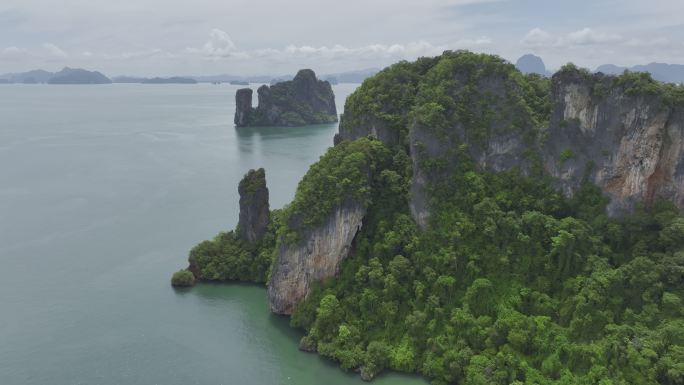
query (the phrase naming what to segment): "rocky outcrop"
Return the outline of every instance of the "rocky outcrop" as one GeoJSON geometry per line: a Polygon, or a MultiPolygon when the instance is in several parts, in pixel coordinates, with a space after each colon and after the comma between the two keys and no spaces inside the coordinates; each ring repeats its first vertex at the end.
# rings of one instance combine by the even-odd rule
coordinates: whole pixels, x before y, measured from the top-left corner
{"type": "Polygon", "coordinates": [[[364,206],[352,200],[348,200],[332,210],[325,222],[321,225],[306,231],[300,236],[298,241],[291,243],[283,238],[279,245],[268,288],[268,298],[271,311],[278,314],[292,314],[297,304],[307,296],[313,283],[336,275],[338,271],[340,262],[349,254],[353,239],[362,226],[362,221],[366,211],[364,206]]]}
{"type": "Polygon", "coordinates": [[[338,120],[333,90],[329,82],[316,79],[315,73],[309,69],[304,69],[299,71],[293,80],[280,82],[271,86],[263,85],[257,90],[258,98],[258,104],[257,108],[252,108],[252,89],[239,89],[236,94],[236,111],[234,121],[237,127],[250,126],[298,126],[336,122],[338,120]]]}
{"type": "Polygon", "coordinates": [[[657,199],[671,200],[680,208],[684,208],[684,105],[668,105],[659,95],[628,91],[629,85],[611,86],[614,77],[571,72],[558,74],[553,78],[551,99],[553,107],[550,126],[543,150],[545,169],[558,179],[559,186],[566,195],[574,194],[585,177],[597,185],[611,198],[607,209],[609,214],[615,216],[632,210],[635,204],[643,202],[648,206],[657,199]]]}
{"type": "Polygon", "coordinates": [[[240,204],[239,221],[237,231],[240,238],[249,242],[256,242],[261,240],[267,231],[269,220],[269,192],[266,185],[265,170],[261,168],[257,170],[250,170],[239,183],[238,190],[240,197],[239,206],[240,204]]]}

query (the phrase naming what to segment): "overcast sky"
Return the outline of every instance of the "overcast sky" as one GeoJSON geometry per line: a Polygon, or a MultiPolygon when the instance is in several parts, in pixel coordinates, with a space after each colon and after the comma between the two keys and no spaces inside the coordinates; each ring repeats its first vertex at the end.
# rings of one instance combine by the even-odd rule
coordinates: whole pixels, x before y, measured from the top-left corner
{"type": "Polygon", "coordinates": [[[464,49],[497,54],[513,62],[525,52],[541,55],[549,68],[556,68],[569,61],[591,68],[607,63],[630,65],[654,62],[684,63],[684,0],[576,0],[572,1],[506,0],[183,0],[0,0],[0,73],[41,68],[54,71],[64,66],[81,67],[99,70],[109,75],[131,75],[286,74],[304,66],[325,73],[385,66],[398,60],[438,54],[447,49],[464,49]]]}

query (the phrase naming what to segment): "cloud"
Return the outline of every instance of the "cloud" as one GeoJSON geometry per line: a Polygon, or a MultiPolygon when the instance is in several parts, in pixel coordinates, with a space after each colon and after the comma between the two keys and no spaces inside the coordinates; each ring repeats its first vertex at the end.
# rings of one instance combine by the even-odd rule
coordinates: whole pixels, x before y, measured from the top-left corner
{"type": "Polygon", "coordinates": [[[264,50],[260,50],[262,55],[266,53],[279,56],[304,57],[320,57],[335,58],[351,56],[364,57],[382,57],[406,55],[410,56],[436,54],[447,48],[443,46],[435,46],[428,42],[424,41],[418,41],[405,44],[374,44],[358,47],[348,47],[341,45],[313,47],[307,45],[301,46],[289,45],[281,50],[271,48],[264,50]]]}
{"type": "Polygon", "coordinates": [[[167,54],[161,48],[155,48],[153,49],[138,51],[123,52],[123,53],[112,55],[106,55],[110,58],[115,59],[122,59],[124,60],[142,58],[147,58],[157,56],[163,56],[167,54]]]}
{"type": "Polygon", "coordinates": [[[230,36],[225,31],[215,28],[210,31],[208,41],[200,48],[187,48],[186,51],[192,53],[199,53],[204,55],[204,56],[217,58],[224,57],[229,57],[236,54],[236,47],[230,36]]]}
{"type": "Polygon", "coordinates": [[[529,31],[521,41],[522,44],[529,47],[540,47],[552,45],[558,40],[551,35],[551,34],[537,27],[529,31]]]}
{"type": "Polygon", "coordinates": [[[43,47],[47,52],[50,56],[52,56],[56,58],[65,58],[69,55],[67,53],[55,45],[51,43],[45,43],[44,42],[43,47]]]}
{"type": "Polygon", "coordinates": [[[0,59],[9,60],[14,60],[23,58],[29,56],[29,52],[25,49],[14,46],[9,47],[5,48],[0,52],[0,59]]]}
{"type": "Polygon", "coordinates": [[[484,36],[474,39],[461,39],[450,44],[438,45],[422,40],[406,43],[383,44],[377,43],[354,47],[337,44],[329,46],[297,45],[291,44],[281,48],[274,48],[270,47],[250,50],[239,50],[230,37],[227,32],[217,29],[211,29],[209,39],[203,46],[186,48],[185,53],[190,54],[197,54],[207,58],[215,60],[227,58],[238,59],[263,59],[279,61],[298,58],[315,59],[333,59],[356,58],[368,59],[379,58],[414,58],[419,56],[436,55],[448,49],[476,48],[492,44],[492,40],[488,37],[484,36]]]}
{"type": "Polygon", "coordinates": [[[590,28],[585,28],[559,36],[555,36],[552,34],[537,27],[529,31],[520,42],[526,47],[539,48],[568,48],[582,46],[616,44],[622,43],[623,39],[621,35],[601,32],[596,31],[590,28]]]}
{"type": "Polygon", "coordinates": [[[617,43],[623,40],[619,34],[612,34],[596,32],[590,28],[585,28],[580,30],[569,33],[566,37],[561,39],[559,42],[560,45],[585,45],[606,44],[617,43]]]}

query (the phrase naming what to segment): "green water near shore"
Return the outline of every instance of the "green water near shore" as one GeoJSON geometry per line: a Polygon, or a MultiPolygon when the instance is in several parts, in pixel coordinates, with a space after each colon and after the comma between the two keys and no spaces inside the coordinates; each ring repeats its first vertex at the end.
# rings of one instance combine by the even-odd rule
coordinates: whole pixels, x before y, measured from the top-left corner
{"type": "MultiPolygon", "coordinates": [[[[288,319],[269,314],[263,287],[237,284],[201,284],[189,290],[173,290],[168,283],[171,273],[186,264],[187,252],[195,243],[236,226],[238,209],[237,182],[249,168],[266,167],[272,207],[280,207],[290,201],[300,178],[332,142],[336,124],[288,129],[277,128],[235,129],[232,124],[235,86],[194,85],[0,86],[0,347],[0,384],[362,384],[357,374],[343,372],[333,362],[297,350],[299,332],[288,327],[288,319]]],[[[421,378],[389,373],[375,380],[377,384],[422,384],[421,378]]],[[[353,85],[334,86],[339,108],[353,85]]]]}

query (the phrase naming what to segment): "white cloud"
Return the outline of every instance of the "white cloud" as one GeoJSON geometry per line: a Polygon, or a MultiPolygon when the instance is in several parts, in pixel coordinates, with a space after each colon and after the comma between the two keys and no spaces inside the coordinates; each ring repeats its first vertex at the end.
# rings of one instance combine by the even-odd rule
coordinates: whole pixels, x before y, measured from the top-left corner
{"type": "Polygon", "coordinates": [[[522,44],[529,47],[540,47],[552,45],[558,40],[551,35],[551,34],[537,27],[532,29],[525,35],[521,41],[522,44]]]}
{"type": "Polygon", "coordinates": [[[15,60],[23,58],[29,56],[29,52],[25,49],[14,46],[10,46],[3,49],[0,53],[0,59],[7,60],[15,60]]]}
{"type": "Polygon", "coordinates": [[[350,47],[339,44],[329,46],[297,45],[291,44],[281,48],[274,48],[270,47],[251,50],[239,50],[226,32],[214,28],[210,33],[209,39],[203,46],[196,48],[186,48],[185,53],[198,55],[215,60],[222,59],[263,59],[279,61],[298,58],[309,59],[331,59],[360,58],[364,59],[383,58],[391,58],[408,59],[421,56],[436,55],[448,49],[476,48],[492,44],[492,40],[485,36],[474,39],[461,39],[447,45],[434,45],[429,42],[422,40],[406,43],[383,44],[378,43],[355,47],[350,47]]]}
{"type": "Polygon", "coordinates": [[[527,33],[521,41],[524,46],[534,48],[568,48],[580,46],[601,45],[614,45],[623,42],[622,36],[618,34],[614,34],[596,31],[590,28],[585,28],[575,31],[570,32],[564,35],[556,36],[539,28],[534,28],[527,33]]]}
{"type": "Polygon", "coordinates": [[[44,42],[43,47],[47,52],[50,56],[52,56],[56,58],[65,58],[69,55],[67,53],[55,45],[51,43],[45,43],[44,42]]]}
{"type": "Polygon", "coordinates": [[[261,55],[265,53],[281,56],[306,57],[314,57],[335,58],[352,56],[365,57],[374,56],[378,57],[399,56],[405,55],[410,56],[437,54],[447,48],[444,46],[435,46],[428,42],[424,41],[418,41],[405,44],[374,44],[358,47],[348,47],[341,45],[313,47],[308,45],[302,46],[289,45],[282,50],[269,48],[265,50],[259,50],[261,55]]]}
{"type": "Polygon", "coordinates": [[[597,32],[588,27],[580,30],[569,33],[566,37],[560,39],[559,44],[562,45],[588,45],[619,43],[623,39],[619,34],[613,34],[597,32]]]}
{"type": "Polygon", "coordinates": [[[185,51],[192,53],[200,53],[206,56],[218,58],[223,57],[229,57],[236,54],[236,47],[230,36],[225,31],[215,28],[210,31],[208,41],[200,48],[189,48],[185,51]]]}

